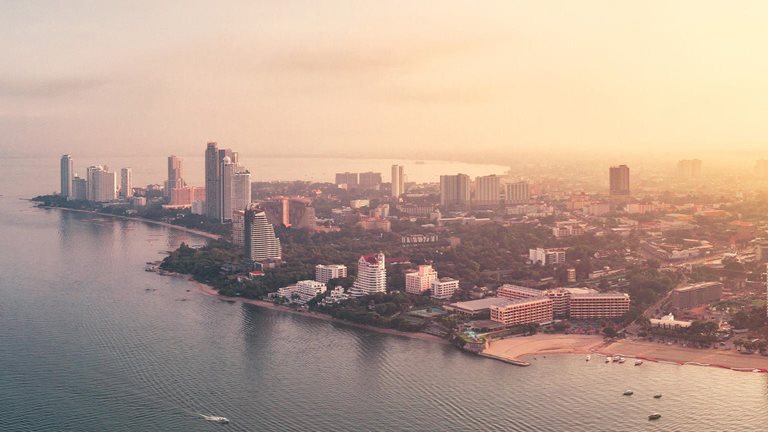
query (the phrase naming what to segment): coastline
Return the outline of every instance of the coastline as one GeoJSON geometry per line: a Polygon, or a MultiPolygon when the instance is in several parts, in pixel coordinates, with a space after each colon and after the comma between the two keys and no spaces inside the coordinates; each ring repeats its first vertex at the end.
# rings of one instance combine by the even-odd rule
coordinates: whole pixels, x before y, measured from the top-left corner
{"type": "MultiPolygon", "coordinates": [[[[214,297],[224,301],[231,301],[248,304],[263,308],[325,321],[394,336],[404,337],[445,344],[451,344],[448,340],[440,338],[440,337],[419,332],[414,333],[404,332],[398,330],[378,327],[346,321],[321,313],[310,311],[298,311],[286,306],[278,305],[266,301],[260,300],[226,296],[220,294],[212,287],[203,283],[192,280],[187,280],[196,285],[200,293],[207,296],[214,297]]],[[[186,277],[188,275],[178,275],[186,277]]],[[[172,272],[168,275],[174,275],[172,272]]]]}
{"type": "Polygon", "coordinates": [[[653,342],[626,340],[618,340],[595,352],[606,355],[617,355],[655,362],[671,364],[716,367],[737,371],[758,372],[768,372],[768,358],[757,353],[751,354],[742,354],[738,352],[727,350],[687,348],[675,345],[671,346],[653,342]]]}
{"type": "Polygon", "coordinates": [[[714,367],[743,372],[759,372],[768,373],[768,357],[757,354],[747,354],[726,350],[688,348],[644,341],[622,340],[606,343],[601,336],[555,334],[551,335],[538,334],[533,336],[510,338],[492,341],[487,349],[479,355],[513,364],[527,366],[532,356],[555,354],[594,354],[611,357],[619,356],[666,364],[714,367]]]}
{"type": "Polygon", "coordinates": [[[185,227],[148,219],[111,214],[79,209],[73,209],[64,207],[48,206],[38,205],[37,208],[52,209],[100,216],[145,223],[177,230],[216,240],[221,239],[220,235],[185,227]]]}
{"type": "MultiPolygon", "coordinates": [[[[311,318],[345,325],[361,329],[385,334],[446,344],[450,344],[450,342],[442,338],[424,333],[414,333],[404,332],[393,329],[381,328],[347,321],[316,312],[301,312],[285,306],[277,305],[266,301],[224,296],[219,294],[213,287],[193,280],[189,280],[187,275],[172,273],[166,275],[183,277],[192,283],[196,284],[199,292],[205,295],[215,297],[225,301],[232,301],[249,304],[259,307],[304,316],[311,318]]],[[[222,237],[215,234],[157,221],[140,218],[109,214],[79,209],[49,206],[36,206],[39,208],[60,210],[95,215],[146,223],[178,230],[212,239],[219,239],[222,237]]]]}

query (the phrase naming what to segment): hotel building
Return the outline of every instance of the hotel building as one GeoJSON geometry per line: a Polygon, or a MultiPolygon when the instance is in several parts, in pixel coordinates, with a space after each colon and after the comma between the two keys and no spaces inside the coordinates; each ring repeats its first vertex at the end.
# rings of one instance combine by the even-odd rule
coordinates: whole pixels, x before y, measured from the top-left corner
{"type": "Polygon", "coordinates": [[[420,265],[416,271],[405,274],[405,284],[406,292],[410,294],[420,295],[431,288],[432,282],[438,279],[437,271],[430,265],[420,265]]]}
{"type": "Polygon", "coordinates": [[[475,197],[473,203],[474,206],[485,207],[494,207],[500,205],[500,193],[501,189],[500,177],[496,175],[490,175],[488,176],[476,177],[475,182],[475,197]]]}
{"type": "Polygon", "coordinates": [[[630,302],[630,298],[628,294],[624,293],[597,293],[593,294],[572,294],[570,297],[570,319],[596,319],[620,317],[629,310],[630,302]]]}
{"type": "Polygon", "coordinates": [[[552,300],[546,297],[535,297],[527,299],[510,300],[506,305],[492,305],[490,308],[490,319],[505,325],[513,325],[535,323],[544,323],[553,321],[553,309],[552,300]]]}
{"type": "Polygon", "coordinates": [[[529,190],[529,186],[527,182],[515,182],[513,183],[509,183],[505,185],[505,202],[508,204],[524,204],[529,202],[530,198],[529,190]]]}
{"type": "Polygon", "coordinates": [[[459,280],[454,279],[446,277],[431,281],[431,297],[435,299],[442,300],[446,300],[450,299],[459,288],[459,280]]]}
{"type": "MultiPolygon", "coordinates": [[[[281,259],[281,248],[280,239],[275,236],[274,229],[272,225],[268,222],[265,212],[256,208],[251,208],[243,212],[243,236],[242,240],[245,248],[245,255],[252,261],[257,261],[275,259],[281,259]]],[[[234,223],[233,226],[233,241],[239,241],[234,234],[234,223]]]]}
{"type": "Polygon", "coordinates": [[[440,205],[444,208],[466,208],[470,203],[470,177],[465,174],[459,174],[455,175],[440,175],[440,205]]]}
{"type": "Polygon", "coordinates": [[[535,249],[529,249],[529,259],[534,264],[538,263],[544,266],[547,266],[565,264],[566,260],[566,248],[539,248],[535,249]]]}
{"type": "Polygon", "coordinates": [[[719,301],[722,293],[723,284],[719,282],[704,282],[673,289],[671,296],[671,302],[672,306],[682,309],[687,309],[702,305],[719,301]]]}
{"type": "Polygon", "coordinates": [[[349,292],[351,296],[356,297],[386,292],[386,276],[385,257],[383,253],[361,256],[358,262],[358,273],[354,284],[349,292]]]}
{"type": "Polygon", "coordinates": [[[315,280],[321,283],[326,284],[332,279],[343,278],[347,277],[347,268],[345,265],[333,264],[331,265],[317,265],[315,268],[315,280]]]}

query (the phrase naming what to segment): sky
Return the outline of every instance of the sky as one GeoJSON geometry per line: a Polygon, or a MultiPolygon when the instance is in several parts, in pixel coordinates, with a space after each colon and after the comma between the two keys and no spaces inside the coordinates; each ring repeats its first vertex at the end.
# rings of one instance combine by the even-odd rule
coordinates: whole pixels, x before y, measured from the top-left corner
{"type": "Polygon", "coordinates": [[[93,156],[108,155],[200,154],[209,140],[251,156],[350,156],[508,161],[527,156],[658,155],[697,157],[724,155],[768,158],[768,43],[768,3],[760,1],[461,1],[337,0],[311,1],[76,1],[3,0],[0,18],[0,157],[35,156],[68,153],[93,156]]]}

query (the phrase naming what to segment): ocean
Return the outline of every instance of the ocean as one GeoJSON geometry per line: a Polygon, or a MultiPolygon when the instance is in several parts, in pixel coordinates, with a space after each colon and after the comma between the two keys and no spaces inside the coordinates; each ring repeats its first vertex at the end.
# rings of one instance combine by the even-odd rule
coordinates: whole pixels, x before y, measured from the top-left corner
{"type": "Polygon", "coordinates": [[[0,431],[480,431],[760,431],[768,424],[768,375],[701,367],[647,363],[639,367],[584,360],[584,355],[538,355],[531,367],[518,367],[464,353],[450,346],[426,341],[393,336],[205,296],[183,278],[164,277],[144,271],[145,262],[158,260],[182,242],[202,243],[205,239],[163,227],[58,210],[37,209],[22,198],[57,189],[58,160],[0,159],[0,236],[2,247],[0,266],[0,431]],[[225,426],[207,422],[199,414],[227,416],[233,423],[225,426]],[[656,411],[663,417],[651,423],[646,417],[656,411]],[[626,388],[635,391],[632,397],[621,396],[626,388]]]}

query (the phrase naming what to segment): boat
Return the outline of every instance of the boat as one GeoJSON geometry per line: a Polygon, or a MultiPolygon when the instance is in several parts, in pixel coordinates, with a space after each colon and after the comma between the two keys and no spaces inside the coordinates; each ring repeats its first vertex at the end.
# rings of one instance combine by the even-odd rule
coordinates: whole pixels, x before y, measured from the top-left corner
{"type": "Polygon", "coordinates": [[[606,357],[605,359],[605,363],[607,363],[611,362],[611,358],[610,357],[606,357]]]}
{"type": "Polygon", "coordinates": [[[204,415],[200,415],[207,421],[208,421],[221,424],[228,424],[231,422],[226,417],[218,416],[212,416],[204,415]]]}
{"type": "Polygon", "coordinates": [[[621,357],[618,362],[621,364],[623,364],[625,362],[625,358],[623,357],[621,357]]]}
{"type": "Polygon", "coordinates": [[[635,360],[634,364],[635,366],[639,366],[643,364],[643,361],[639,359],[635,360]]]}
{"type": "Polygon", "coordinates": [[[633,395],[633,391],[631,390],[625,390],[623,394],[623,395],[628,396],[629,396],[633,395]]]}
{"type": "Polygon", "coordinates": [[[618,362],[621,358],[622,357],[618,355],[614,355],[612,359],[614,362],[618,362]]]}
{"type": "Polygon", "coordinates": [[[663,396],[662,395],[660,392],[659,394],[655,394],[653,397],[657,399],[659,399],[663,396]]]}
{"type": "Polygon", "coordinates": [[[586,357],[586,361],[590,361],[591,357],[592,356],[588,355],[586,357]]]}
{"type": "Polygon", "coordinates": [[[660,418],[662,416],[658,413],[654,413],[650,415],[649,415],[648,419],[651,420],[656,420],[660,418]]]}

